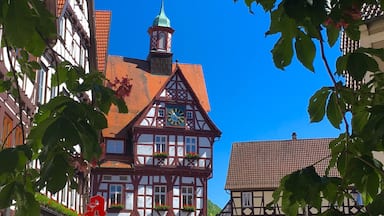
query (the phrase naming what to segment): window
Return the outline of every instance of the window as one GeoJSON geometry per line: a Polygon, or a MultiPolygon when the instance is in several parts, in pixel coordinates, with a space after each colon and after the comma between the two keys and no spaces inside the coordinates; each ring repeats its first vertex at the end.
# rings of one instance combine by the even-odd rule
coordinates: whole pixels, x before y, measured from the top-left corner
{"type": "Polygon", "coordinates": [[[189,153],[197,153],[196,138],[197,137],[186,137],[185,140],[185,148],[186,154],[189,153]]]}
{"type": "Polygon", "coordinates": [[[46,78],[47,74],[46,72],[46,68],[43,64],[41,68],[38,72],[38,81],[37,86],[38,84],[37,91],[37,101],[40,105],[41,104],[45,103],[45,95],[46,89],[45,89],[47,85],[46,84],[46,78]]]}
{"type": "Polygon", "coordinates": [[[187,111],[186,114],[187,119],[193,119],[192,111],[187,111]]]}
{"type": "Polygon", "coordinates": [[[13,128],[13,124],[12,120],[9,116],[5,114],[4,116],[3,123],[2,143],[5,148],[9,148],[12,147],[12,134],[9,133],[11,133],[13,128]]]}
{"type": "Polygon", "coordinates": [[[106,153],[115,154],[123,154],[124,152],[124,141],[122,140],[114,140],[109,139],[106,143],[106,153]]]}
{"type": "Polygon", "coordinates": [[[122,185],[111,184],[110,186],[109,195],[109,204],[112,205],[122,204],[122,185]]]}
{"type": "Polygon", "coordinates": [[[155,136],[155,152],[166,152],[166,136],[155,136]]]}
{"type": "Polygon", "coordinates": [[[192,206],[193,204],[193,187],[191,186],[185,186],[183,187],[182,188],[182,206],[192,206]]]}
{"type": "Polygon", "coordinates": [[[252,192],[243,192],[242,195],[242,207],[252,207],[252,192]]]}
{"type": "Polygon", "coordinates": [[[164,117],[164,109],[159,109],[158,112],[158,117],[164,117]]]}
{"type": "Polygon", "coordinates": [[[16,147],[18,145],[22,145],[23,143],[23,139],[22,130],[20,126],[18,126],[15,131],[15,143],[16,147]]]}
{"type": "Polygon", "coordinates": [[[110,175],[103,175],[102,179],[104,180],[102,181],[111,181],[112,180],[112,176],[110,175]]]}
{"type": "Polygon", "coordinates": [[[165,50],[166,46],[166,36],[164,32],[159,32],[158,37],[159,35],[158,40],[158,48],[161,50],[165,50]]]}
{"type": "Polygon", "coordinates": [[[155,186],[154,189],[154,205],[155,207],[161,205],[165,205],[166,203],[166,186],[155,186]]]}
{"type": "Polygon", "coordinates": [[[64,39],[65,37],[65,24],[66,20],[64,16],[63,16],[59,18],[59,35],[62,36],[60,37],[64,39]]]}

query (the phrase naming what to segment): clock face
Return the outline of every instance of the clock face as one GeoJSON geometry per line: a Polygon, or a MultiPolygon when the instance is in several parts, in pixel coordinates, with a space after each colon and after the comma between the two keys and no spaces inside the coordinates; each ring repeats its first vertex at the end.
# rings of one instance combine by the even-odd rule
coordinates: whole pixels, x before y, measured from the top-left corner
{"type": "Polygon", "coordinates": [[[184,108],[180,107],[167,107],[167,125],[170,126],[184,126],[185,124],[185,115],[184,108]]]}

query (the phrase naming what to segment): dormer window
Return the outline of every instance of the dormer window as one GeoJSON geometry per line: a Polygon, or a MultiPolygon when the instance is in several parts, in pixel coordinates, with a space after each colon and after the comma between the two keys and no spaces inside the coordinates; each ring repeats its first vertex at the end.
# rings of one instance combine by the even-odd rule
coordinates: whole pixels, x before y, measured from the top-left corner
{"type": "Polygon", "coordinates": [[[121,140],[107,139],[106,144],[106,153],[109,154],[123,154],[124,152],[124,140],[121,140]]]}

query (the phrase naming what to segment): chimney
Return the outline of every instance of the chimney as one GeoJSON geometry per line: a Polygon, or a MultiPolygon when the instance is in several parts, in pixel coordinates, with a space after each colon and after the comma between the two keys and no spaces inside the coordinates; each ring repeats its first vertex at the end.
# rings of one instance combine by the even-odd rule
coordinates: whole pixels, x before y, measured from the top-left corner
{"type": "Polygon", "coordinates": [[[292,135],[292,140],[297,140],[297,136],[296,132],[293,132],[292,135]]]}

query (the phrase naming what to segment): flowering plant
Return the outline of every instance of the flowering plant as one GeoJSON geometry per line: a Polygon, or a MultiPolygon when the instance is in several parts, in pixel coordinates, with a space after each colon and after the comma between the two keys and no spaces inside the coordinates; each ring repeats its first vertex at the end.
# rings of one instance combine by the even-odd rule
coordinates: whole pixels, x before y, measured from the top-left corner
{"type": "Polygon", "coordinates": [[[159,211],[167,211],[169,208],[169,206],[161,204],[156,204],[154,208],[152,209],[159,211]]]}
{"type": "Polygon", "coordinates": [[[153,156],[153,157],[161,159],[164,159],[168,157],[168,154],[165,152],[155,152],[153,156]]]}
{"type": "Polygon", "coordinates": [[[199,159],[200,157],[198,153],[194,152],[190,152],[186,153],[186,154],[185,158],[190,159],[199,159]]]}
{"type": "Polygon", "coordinates": [[[182,210],[186,212],[194,212],[195,211],[195,207],[191,205],[184,205],[182,210]]]}
{"type": "Polygon", "coordinates": [[[124,208],[125,207],[121,204],[111,204],[109,207],[109,209],[120,209],[120,210],[124,208]]]}

